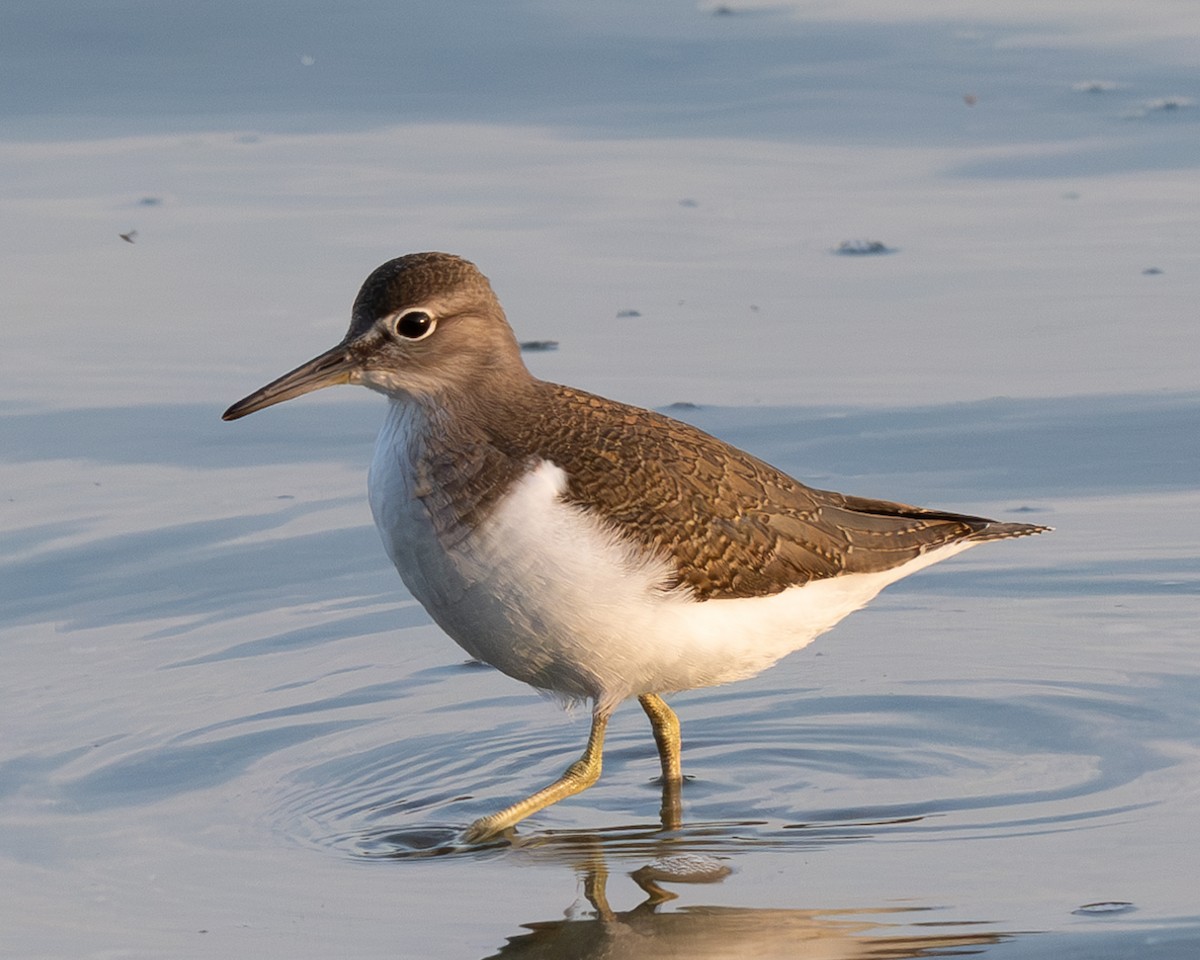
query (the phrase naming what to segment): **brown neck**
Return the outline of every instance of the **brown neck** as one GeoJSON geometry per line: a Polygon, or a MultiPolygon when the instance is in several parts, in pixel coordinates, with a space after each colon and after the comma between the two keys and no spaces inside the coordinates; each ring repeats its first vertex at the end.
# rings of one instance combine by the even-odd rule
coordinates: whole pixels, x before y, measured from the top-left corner
{"type": "Polygon", "coordinates": [[[532,376],[517,357],[517,368],[496,366],[480,372],[468,388],[445,393],[393,398],[398,404],[416,404],[422,424],[407,451],[418,479],[416,488],[444,540],[456,541],[481,521],[510,486],[528,470],[536,455],[527,438],[535,433],[530,424],[540,419],[548,385],[532,376]]]}

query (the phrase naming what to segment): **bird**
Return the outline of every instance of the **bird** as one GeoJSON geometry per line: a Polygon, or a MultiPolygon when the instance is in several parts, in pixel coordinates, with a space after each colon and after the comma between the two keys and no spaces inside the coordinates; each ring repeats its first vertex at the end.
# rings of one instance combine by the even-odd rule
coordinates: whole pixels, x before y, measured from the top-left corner
{"type": "Polygon", "coordinates": [[[337,345],[231,405],[222,418],[231,421],[326,386],[351,383],[384,394],[389,403],[368,473],[368,499],[384,547],[406,587],[441,629],[471,656],[566,703],[590,703],[591,723],[585,750],[556,781],[465,828],[467,844],[498,840],[528,816],[591,786],[600,776],[606,727],[617,704],[636,697],[650,721],[665,787],[682,780],[680,723],[665,695],[748,678],[806,645],[895,581],[980,543],[1036,534],[1051,528],[971,516],[812,488],[698,428],[664,415],[536,378],[525,366],[517,338],[489,281],[474,264],[456,255],[429,251],[391,259],[369,274],[354,301],[348,333],[337,345]]]}

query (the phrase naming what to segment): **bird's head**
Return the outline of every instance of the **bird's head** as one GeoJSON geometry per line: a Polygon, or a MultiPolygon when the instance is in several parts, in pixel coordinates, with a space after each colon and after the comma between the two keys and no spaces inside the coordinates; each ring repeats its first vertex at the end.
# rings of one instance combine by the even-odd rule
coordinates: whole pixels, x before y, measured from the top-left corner
{"type": "Polygon", "coordinates": [[[419,401],[472,392],[490,377],[501,375],[529,377],[520,358],[519,347],[487,278],[469,261],[444,253],[417,253],[391,260],[376,269],[365,281],[355,301],[349,331],[337,345],[233,404],[222,416],[230,421],[326,386],[345,383],[360,384],[394,397],[408,397],[419,401]]]}

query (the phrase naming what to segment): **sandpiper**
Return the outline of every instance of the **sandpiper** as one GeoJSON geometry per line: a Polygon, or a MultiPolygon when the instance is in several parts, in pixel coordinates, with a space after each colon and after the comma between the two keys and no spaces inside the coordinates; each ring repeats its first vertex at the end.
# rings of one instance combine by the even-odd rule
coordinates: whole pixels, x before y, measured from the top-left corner
{"type": "Polygon", "coordinates": [[[464,836],[471,843],[495,837],[538,810],[588,787],[599,778],[606,723],[618,703],[635,696],[650,719],[666,785],[680,783],[680,723],[661,695],[750,677],[809,642],[901,578],[981,542],[1037,534],[1048,527],[1002,522],[809,488],[754,457],[676,419],[534,378],[521,359],[519,344],[488,281],[471,262],[445,253],[418,253],[388,261],[368,276],[355,301],[349,331],[338,345],[234,404],[222,416],[229,421],[331,384],[358,383],[382,393],[391,401],[369,472],[369,500],[385,549],[411,592],[441,628],[473,657],[562,700],[591,702],[593,719],[585,752],[554,783],[470,826],[464,836]]]}

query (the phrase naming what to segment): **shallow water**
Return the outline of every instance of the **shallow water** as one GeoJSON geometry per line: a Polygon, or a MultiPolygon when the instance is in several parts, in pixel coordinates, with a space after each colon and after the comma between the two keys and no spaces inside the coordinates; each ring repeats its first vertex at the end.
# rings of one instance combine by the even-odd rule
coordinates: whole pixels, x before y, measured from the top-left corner
{"type": "MultiPolygon", "coordinates": [[[[1070,492],[1042,462],[1037,437],[1060,430],[1067,403],[996,402],[906,411],[691,410],[688,417],[798,472],[811,452],[789,446],[799,436],[836,446],[849,463],[868,458],[883,427],[892,443],[968,449],[1001,433],[995,424],[1021,418],[1030,452],[932,476],[895,458],[889,476],[829,475],[842,488],[928,487],[930,501],[1053,522],[1054,535],[981,549],[897,586],[816,644],[753,681],[673,698],[684,723],[686,781],[680,824],[664,831],[652,740],[639,710],[626,707],[614,720],[601,783],[529,820],[511,842],[467,850],[456,839],[465,824],[555,775],[581,748],[587,725],[489,669],[463,662],[387,570],[359,494],[368,444],[338,460],[280,462],[279,449],[246,450],[241,464],[181,465],[165,443],[161,462],[50,461],[35,454],[47,415],[4,418],[5,475],[11,505],[30,517],[5,544],[4,865],[21,956],[85,952],[340,951],[408,956],[745,955],[747,936],[768,955],[870,956],[969,946],[1009,950],[1022,937],[1076,935],[1128,946],[1170,934],[1196,946],[1191,827],[1200,772],[1200,657],[1194,634],[1200,574],[1191,534],[1200,518],[1200,495],[1188,487],[1195,432],[1162,430],[1154,483],[1129,476],[1120,447],[1095,452],[1089,482],[1115,493],[1070,492]],[[1046,495],[1031,503],[1010,500],[1011,476],[1046,495]],[[1077,912],[1088,903],[1132,903],[1125,911],[1077,912]],[[72,487],[90,498],[63,512],[62,490],[72,487]],[[145,477],[164,480],[149,499],[145,477]]],[[[204,407],[92,413],[92,437],[137,424],[121,460],[190,429],[200,448],[225,430],[204,407]]],[[[1147,436],[1176,414],[1200,410],[1200,396],[1098,399],[1096,417],[1120,414],[1147,436]]],[[[383,411],[371,402],[280,409],[278,423],[369,422],[383,411]]],[[[1076,405],[1079,434],[1095,423],[1076,405]]]]}
{"type": "Polygon", "coordinates": [[[900,14],[867,2],[820,15],[797,9],[516,5],[506,21],[485,4],[456,36],[454,6],[414,4],[402,58],[386,11],[363,0],[330,24],[262,2],[191,15],[37,5],[7,11],[0,71],[16,95],[0,107],[0,171],[4,174],[0,352],[0,953],[6,956],[771,957],[1194,957],[1200,950],[1195,831],[1200,793],[1200,484],[1200,378],[1196,375],[1195,108],[1145,107],[1161,96],[1194,97],[1195,14],[1187,4],[1095,4],[1085,25],[1054,4],[1013,5],[1005,22],[900,14]],[[442,247],[473,256],[494,279],[521,339],[558,339],[560,349],[527,357],[536,374],[667,409],[819,486],[1056,526],[1053,535],[985,546],[896,585],[812,646],[751,681],[672,697],[683,723],[685,775],[678,817],[662,793],[646,718],[628,705],[613,718],[602,781],[482,849],[457,842],[464,825],[550,780],[583,748],[588,720],[463,657],[401,588],[369,521],[364,478],[382,402],[347,390],[287,404],[233,425],[217,421],[226,404],[338,339],[357,283],[378,262],[407,250],[442,247]],[[863,236],[898,248],[888,257],[833,257],[838,242],[863,236]],[[363,98],[396,82],[400,70],[409,99],[363,98]],[[1071,87],[1093,77],[1114,82],[1095,95],[1071,87]]]}

